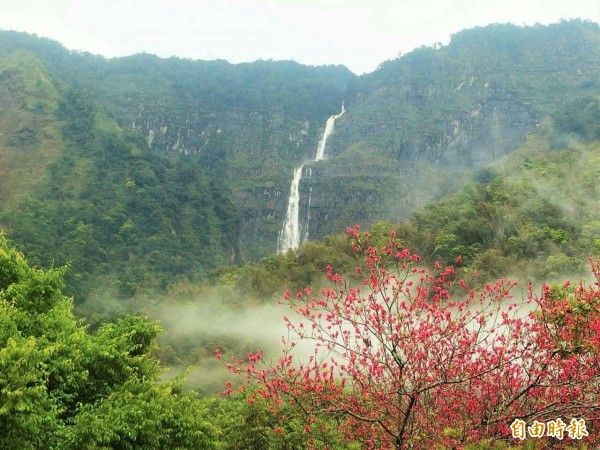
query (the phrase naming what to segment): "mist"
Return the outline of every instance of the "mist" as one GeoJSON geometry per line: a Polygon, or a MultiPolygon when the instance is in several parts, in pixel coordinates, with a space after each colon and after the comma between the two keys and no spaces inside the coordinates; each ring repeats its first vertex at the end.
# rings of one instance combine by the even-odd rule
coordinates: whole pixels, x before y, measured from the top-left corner
{"type": "MultiPolygon", "coordinates": [[[[243,379],[226,370],[223,363],[233,358],[245,360],[249,352],[263,351],[265,362],[276,360],[281,354],[282,338],[288,339],[288,330],[283,316],[292,317],[296,314],[289,306],[279,303],[276,295],[272,298],[260,300],[244,298],[226,286],[201,286],[185,285],[172,288],[170,292],[163,295],[140,295],[120,301],[105,292],[102,297],[96,296],[90,298],[80,309],[79,314],[89,318],[95,316],[97,321],[112,320],[127,314],[141,315],[158,322],[165,331],[158,339],[158,348],[156,355],[166,369],[163,379],[169,379],[186,371],[186,387],[208,394],[223,391],[226,382],[241,383],[243,379]],[[217,348],[222,352],[223,360],[215,359],[214,352],[217,348]]],[[[298,353],[310,354],[311,344],[307,343],[296,349],[298,353]]]]}

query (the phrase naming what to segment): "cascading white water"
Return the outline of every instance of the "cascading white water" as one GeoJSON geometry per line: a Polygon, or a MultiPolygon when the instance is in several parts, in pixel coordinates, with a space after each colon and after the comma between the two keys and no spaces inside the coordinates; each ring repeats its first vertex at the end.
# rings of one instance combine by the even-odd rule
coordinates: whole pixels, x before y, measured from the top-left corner
{"type": "Polygon", "coordinates": [[[296,249],[300,242],[299,204],[299,186],[304,166],[303,164],[294,170],[294,174],[290,190],[290,196],[288,202],[288,206],[284,223],[279,235],[278,244],[278,252],[284,252],[291,248],[296,249]]]}
{"type": "Polygon", "coordinates": [[[328,118],[322,137],[318,144],[316,156],[314,161],[319,161],[324,160],[326,143],[329,136],[333,133],[334,129],[335,121],[344,114],[345,110],[344,103],[342,105],[341,112],[328,118]]]}
{"type": "MultiPolygon", "coordinates": [[[[283,253],[290,249],[297,249],[301,242],[301,228],[299,214],[299,204],[300,200],[299,189],[304,163],[294,170],[293,180],[292,180],[288,205],[284,222],[278,238],[278,253],[283,253]]],[[[324,159],[327,140],[334,130],[335,121],[344,114],[345,110],[344,104],[342,103],[341,112],[328,118],[323,134],[318,144],[316,157],[313,161],[320,161],[324,159]]],[[[309,208],[305,230],[304,241],[308,239],[308,227],[310,219],[310,204],[312,191],[312,187],[309,195],[309,208]]],[[[309,168],[311,176],[312,170],[309,168]]]]}

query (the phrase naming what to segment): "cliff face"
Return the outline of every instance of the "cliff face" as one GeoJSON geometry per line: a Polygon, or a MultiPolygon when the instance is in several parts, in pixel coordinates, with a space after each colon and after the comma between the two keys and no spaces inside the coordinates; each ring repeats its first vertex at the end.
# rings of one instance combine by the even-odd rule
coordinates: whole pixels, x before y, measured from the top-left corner
{"type": "MultiPolygon", "coordinates": [[[[358,141],[379,150],[385,155],[395,160],[417,160],[474,167],[480,167],[495,161],[521,144],[527,131],[538,126],[543,115],[536,110],[532,102],[527,97],[516,92],[507,92],[496,86],[494,81],[481,80],[471,77],[470,84],[446,87],[433,85],[408,88],[400,94],[389,88],[371,97],[361,92],[355,93],[347,117],[340,123],[337,137],[339,149],[358,141]],[[452,93],[463,98],[452,98],[452,93]]],[[[559,105],[562,99],[556,99],[559,105]]]]}
{"type": "Polygon", "coordinates": [[[307,67],[291,62],[259,62],[251,64],[233,65],[223,62],[186,62],[156,59],[158,80],[150,80],[144,75],[132,73],[131,62],[126,58],[119,61],[98,80],[95,89],[102,92],[105,106],[115,114],[123,126],[144,137],[148,147],[155,151],[178,155],[190,155],[201,162],[229,191],[241,215],[240,234],[243,245],[241,260],[253,259],[275,251],[278,233],[284,218],[292,173],[295,166],[313,158],[322,129],[328,116],[337,111],[343,101],[347,84],[354,76],[344,67],[307,67]],[[118,96],[111,88],[116,85],[122,86],[118,96]]]}
{"type": "Polygon", "coordinates": [[[355,222],[366,223],[379,219],[394,221],[410,216],[414,210],[460,187],[478,169],[493,164],[525,142],[527,133],[539,127],[544,118],[577,97],[600,94],[600,29],[596,23],[567,22],[547,27],[492,26],[458,33],[447,47],[421,48],[399,59],[385,63],[375,72],[352,81],[347,90],[347,112],[338,122],[327,152],[329,158],[313,179],[311,198],[311,236],[317,238],[355,222]]]}
{"type": "Polygon", "coordinates": [[[523,143],[528,132],[539,127],[543,119],[577,97],[600,94],[600,30],[597,24],[573,21],[546,27],[491,26],[457,33],[447,47],[421,48],[380,66],[377,71],[357,78],[342,66],[308,67],[289,61],[232,65],[224,61],[190,61],[142,55],[108,60],[84,54],[71,54],[57,45],[21,36],[2,34],[0,49],[26,48],[35,54],[57,79],[86,88],[95,101],[118,122],[122,130],[135,136],[152,151],[184,163],[193,158],[230,195],[240,216],[241,248],[236,260],[256,259],[276,250],[278,234],[284,221],[294,168],[306,162],[300,189],[300,219],[313,239],[341,230],[350,224],[403,219],[427,203],[459,188],[476,170],[495,163],[523,143]],[[324,161],[312,162],[328,116],[337,113],[345,100],[346,113],[338,119],[326,147],[324,161]]]}
{"type": "Polygon", "coordinates": [[[114,78],[132,77],[125,60],[121,69],[108,73],[97,86],[107,92],[110,101],[106,103],[131,129],[143,135],[151,149],[195,155],[229,186],[241,214],[241,236],[251,260],[274,251],[285,215],[293,171],[297,165],[312,160],[327,117],[337,111],[343,99],[348,112],[337,121],[334,134],[329,138],[325,161],[308,163],[300,187],[300,220],[312,239],[344,229],[348,224],[405,218],[424,205],[460,187],[478,169],[491,164],[522,145],[528,132],[538,127],[545,117],[575,97],[600,92],[600,32],[596,24],[569,22],[547,27],[492,26],[458,33],[447,47],[419,49],[396,60],[384,62],[376,72],[356,78],[340,68],[307,69],[291,63],[261,63],[240,67],[219,63],[200,72],[190,66],[173,78],[162,68],[168,88],[156,82],[153,91],[147,89],[147,78],[135,78],[129,89],[111,100],[108,87],[114,85],[114,78]]]}

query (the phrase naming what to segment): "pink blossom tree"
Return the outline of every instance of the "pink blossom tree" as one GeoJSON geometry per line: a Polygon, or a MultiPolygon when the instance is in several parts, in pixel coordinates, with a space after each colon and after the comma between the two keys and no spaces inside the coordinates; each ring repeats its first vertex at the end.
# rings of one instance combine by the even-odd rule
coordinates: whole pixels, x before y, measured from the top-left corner
{"type": "MultiPolygon", "coordinates": [[[[285,301],[295,312],[285,319],[289,332],[283,343],[282,356],[272,364],[263,360],[263,353],[249,354],[247,361],[234,361],[226,366],[258,384],[257,392],[277,405],[287,401],[296,405],[306,417],[305,432],[310,435],[314,418],[324,414],[332,416],[349,441],[358,440],[368,448],[387,449],[457,447],[484,439],[512,439],[510,425],[516,420],[528,423],[575,417],[586,420],[589,442],[598,441],[592,430],[597,411],[600,374],[598,359],[600,325],[598,281],[592,286],[552,288],[545,286],[538,297],[531,286],[517,301],[512,296],[516,283],[502,279],[476,292],[464,280],[456,280],[454,267],[435,263],[432,272],[426,269],[418,256],[402,246],[394,232],[385,246],[369,246],[369,235],[356,226],[348,229],[353,249],[363,262],[356,270],[361,282],[351,282],[328,266],[325,271],[330,284],[316,292],[308,288],[294,295],[286,291],[285,301]],[[311,356],[302,358],[297,352],[298,347],[311,343],[311,356]]],[[[550,437],[556,446],[569,444],[550,437]]]]}

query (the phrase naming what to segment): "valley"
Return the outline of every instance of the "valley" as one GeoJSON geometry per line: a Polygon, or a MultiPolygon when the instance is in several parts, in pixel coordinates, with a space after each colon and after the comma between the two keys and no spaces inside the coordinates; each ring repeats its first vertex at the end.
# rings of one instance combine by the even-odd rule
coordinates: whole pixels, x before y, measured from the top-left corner
{"type": "MultiPolygon", "coordinates": [[[[369,361],[377,359],[372,352],[391,344],[390,358],[384,366],[364,363],[349,379],[364,384],[362,369],[384,385],[394,377],[381,374],[398,364],[397,344],[405,353],[443,332],[433,325],[421,342],[401,328],[412,311],[400,300],[411,297],[432,324],[448,311],[437,301],[454,295],[457,302],[480,297],[538,301],[542,319],[530,317],[524,327],[557,347],[534,347],[552,360],[546,367],[536,365],[535,352],[520,357],[533,361],[534,373],[553,380],[550,365],[559,372],[558,355],[577,367],[585,359],[590,380],[596,380],[597,259],[600,257],[600,27],[596,23],[573,20],[546,26],[494,25],[457,32],[446,46],[421,47],[359,77],[342,65],[306,66],[293,61],[226,62],[159,57],[146,53],[112,59],[66,49],[57,42],[18,32],[0,31],[0,365],[21,367],[13,361],[42,361],[31,366],[31,382],[22,382],[13,411],[32,411],[44,404],[45,441],[75,447],[94,441],[98,448],[113,448],[127,433],[171,448],[369,448],[368,435],[383,439],[373,446],[405,448],[386,439],[406,437],[364,409],[362,425],[331,412],[349,400],[332,374],[326,384],[318,366],[303,366],[305,373],[278,366],[282,373],[254,367],[264,356],[276,358],[280,335],[294,330],[281,321],[281,302],[297,307],[314,329],[328,330],[310,314],[328,301],[342,301],[354,325],[356,352],[369,361]],[[176,409],[180,424],[166,422],[164,435],[144,436],[134,420],[106,439],[99,430],[131,407],[147,418],[158,400],[166,418],[176,409]],[[212,395],[233,375],[230,368],[246,364],[265,395],[237,390],[230,400],[212,395]],[[296,375],[287,382],[312,398],[295,393],[278,411],[268,401],[290,393],[278,377],[288,369],[296,375]],[[366,327],[393,291],[383,324],[360,330],[355,313],[366,327]],[[422,273],[423,290],[409,295],[411,283],[422,273]],[[238,358],[228,369],[213,356],[238,358]],[[348,433],[361,432],[362,444],[348,440],[348,433]],[[127,397],[155,399],[129,405],[127,397]],[[399,273],[406,273],[403,282],[391,289],[399,273]],[[387,334],[374,331],[397,325],[398,329],[387,334]],[[504,277],[521,283],[507,289],[504,277]],[[197,431],[175,435],[180,426],[197,431]],[[379,349],[371,340],[383,334],[379,349]]],[[[474,399],[479,412],[501,422],[519,415],[516,408],[544,407],[531,418],[570,410],[543,409],[550,403],[528,398],[521,404],[513,385],[500,394],[474,399]]],[[[465,431],[449,427],[435,432],[444,436],[444,444],[460,446],[469,439],[465,431]]],[[[493,421],[477,423],[477,439],[501,439],[493,421]]],[[[496,366],[498,379],[520,379],[511,359],[496,366]]],[[[347,367],[337,365],[344,354],[320,361],[342,378],[347,367]]],[[[488,357],[480,348],[455,364],[477,372],[468,360],[488,357]]],[[[431,437],[417,436],[418,420],[406,432],[416,448],[431,437]]],[[[403,399],[389,407],[406,414],[406,424],[416,417],[403,399]]],[[[574,387],[576,377],[564,382],[569,395],[587,405],[574,387]]],[[[428,373],[414,361],[432,364],[430,359],[407,359],[415,373],[428,373]]],[[[528,348],[527,337],[515,331],[514,348],[528,348]]],[[[426,404],[437,413],[447,407],[422,394],[426,404]]],[[[477,379],[487,387],[501,385],[482,372],[477,379]]],[[[360,395],[377,403],[375,386],[360,395]]],[[[442,367],[463,387],[464,377],[442,367]]],[[[0,444],[19,440],[18,434],[2,437],[0,444]]],[[[342,308],[326,310],[330,321],[342,308]]],[[[0,421],[6,404],[0,392],[0,421]]]]}

